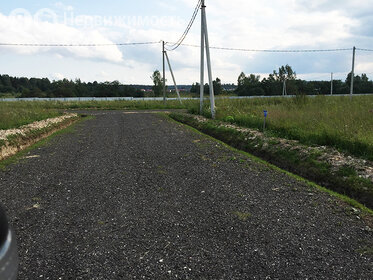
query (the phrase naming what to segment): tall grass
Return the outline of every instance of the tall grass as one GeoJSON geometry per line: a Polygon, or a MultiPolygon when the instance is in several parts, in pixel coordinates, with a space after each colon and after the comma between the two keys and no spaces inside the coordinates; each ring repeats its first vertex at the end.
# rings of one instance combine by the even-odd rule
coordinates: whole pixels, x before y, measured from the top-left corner
{"type": "Polygon", "coordinates": [[[0,102],[0,130],[6,129],[15,128],[34,122],[61,115],[61,113],[55,109],[51,108],[44,103],[38,102],[0,102]]]}
{"type": "Polygon", "coordinates": [[[26,124],[45,119],[58,116],[62,114],[62,110],[69,109],[74,109],[78,110],[91,109],[122,110],[144,110],[148,109],[152,110],[161,109],[185,109],[191,107],[195,107],[198,101],[187,100],[183,101],[183,104],[176,100],[172,100],[164,104],[163,101],[95,101],[73,102],[36,101],[24,102],[26,101],[18,102],[0,102],[0,129],[18,128],[19,127],[26,124]]]}
{"type": "MultiPolygon", "coordinates": [[[[268,132],[284,138],[298,140],[306,144],[314,144],[331,146],[344,151],[373,160],[373,96],[354,96],[352,100],[348,97],[335,97],[319,96],[314,98],[308,97],[259,99],[249,99],[231,100],[225,99],[216,101],[217,111],[217,119],[231,122],[243,126],[260,129],[263,129],[264,110],[268,110],[267,127],[268,132]]],[[[205,115],[209,114],[206,107],[205,115]]],[[[190,111],[196,110],[196,107],[190,111]]]]}
{"type": "Polygon", "coordinates": [[[50,102],[54,108],[63,109],[97,109],[120,110],[145,110],[168,109],[185,109],[191,106],[195,106],[198,101],[190,100],[183,100],[182,104],[176,100],[171,100],[166,102],[166,104],[162,101],[129,101],[121,100],[119,101],[94,101],[72,102],[50,102]]]}

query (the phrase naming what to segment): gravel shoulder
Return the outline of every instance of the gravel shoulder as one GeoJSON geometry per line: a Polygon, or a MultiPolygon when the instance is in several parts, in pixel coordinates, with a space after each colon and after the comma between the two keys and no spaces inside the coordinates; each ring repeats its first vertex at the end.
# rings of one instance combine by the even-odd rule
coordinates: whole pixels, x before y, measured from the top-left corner
{"type": "Polygon", "coordinates": [[[35,122],[27,125],[22,126],[19,128],[4,130],[0,130],[0,161],[10,157],[43,139],[46,138],[55,132],[64,128],[70,125],[79,119],[79,115],[72,113],[57,117],[35,122]]]}
{"type": "Polygon", "coordinates": [[[357,210],[343,204],[334,198],[242,154],[231,150],[220,143],[156,114],[115,112],[88,112],[96,118],[77,123],[73,132],[56,136],[44,146],[30,152],[26,158],[0,172],[0,201],[7,209],[18,238],[21,260],[19,279],[323,279],[373,279],[373,231],[359,216],[357,210]]]}

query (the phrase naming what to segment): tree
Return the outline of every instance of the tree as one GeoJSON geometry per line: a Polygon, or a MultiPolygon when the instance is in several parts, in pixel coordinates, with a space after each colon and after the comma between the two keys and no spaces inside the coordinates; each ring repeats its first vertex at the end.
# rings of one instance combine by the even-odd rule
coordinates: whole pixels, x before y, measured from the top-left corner
{"type": "Polygon", "coordinates": [[[222,86],[221,81],[219,78],[215,78],[217,79],[213,81],[214,94],[217,95],[218,95],[222,94],[223,90],[222,86]]]}
{"type": "Polygon", "coordinates": [[[373,82],[369,80],[369,79],[366,74],[363,73],[361,77],[361,93],[373,93],[373,82]]]}
{"type": "Polygon", "coordinates": [[[246,76],[244,72],[241,72],[238,78],[238,88],[243,87],[245,84],[246,76]]]}
{"type": "MultiPolygon", "coordinates": [[[[361,93],[372,93],[373,91],[373,82],[371,81],[369,81],[369,79],[366,74],[362,73],[361,77],[358,75],[354,76],[354,93],[358,94],[361,93]]],[[[347,77],[345,81],[347,87],[350,89],[351,85],[351,72],[350,72],[347,77]]]]}
{"type": "Polygon", "coordinates": [[[248,85],[255,86],[259,86],[260,84],[260,75],[258,75],[250,74],[245,80],[245,84],[248,85]]]}
{"type": "Polygon", "coordinates": [[[200,88],[200,84],[197,82],[198,83],[193,83],[191,88],[190,91],[192,93],[197,93],[195,94],[199,93],[200,88]]]}
{"type": "Polygon", "coordinates": [[[278,73],[275,71],[273,71],[274,78],[279,82],[284,83],[282,82],[286,81],[286,85],[288,94],[298,94],[298,90],[297,86],[295,82],[296,78],[296,73],[297,72],[293,71],[292,67],[287,64],[286,66],[281,66],[279,69],[278,73]]]}
{"type": "MultiPolygon", "coordinates": [[[[223,87],[219,78],[216,78],[216,80],[213,80],[213,82],[214,94],[217,95],[222,94],[223,90],[223,87]]],[[[197,81],[197,83],[193,83],[191,88],[189,92],[194,93],[198,95],[199,97],[200,91],[200,85],[197,81]]],[[[209,92],[210,88],[208,83],[207,82],[204,86],[204,95],[209,95],[209,92]]]]}
{"type": "Polygon", "coordinates": [[[152,82],[153,80],[154,86],[152,88],[155,96],[161,96],[163,91],[163,80],[159,71],[160,70],[155,70],[152,76],[151,75],[152,82]]]}
{"type": "Polygon", "coordinates": [[[274,74],[269,74],[269,76],[268,78],[264,78],[261,83],[263,89],[265,93],[265,95],[269,96],[280,95],[282,91],[282,83],[279,81],[277,81],[274,74]]]}
{"type": "Polygon", "coordinates": [[[260,81],[260,77],[259,75],[251,74],[247,76],[242,72],[239,76],[238,79],[238,86],[236,90],[236,93],[240,96],[264,95],[265,93],[264,89],[263,89],[260,81]]]}
{"type": "Polygon", "coordinates": [[[279,68],[279,72],[273,71],[273,74],[276,80],[279,81],[283,82],[285,79],[288,80],[296,80],[296,72],[293,71],[292,67],[287,64],[286,66],[282,66],[279,68]]]}

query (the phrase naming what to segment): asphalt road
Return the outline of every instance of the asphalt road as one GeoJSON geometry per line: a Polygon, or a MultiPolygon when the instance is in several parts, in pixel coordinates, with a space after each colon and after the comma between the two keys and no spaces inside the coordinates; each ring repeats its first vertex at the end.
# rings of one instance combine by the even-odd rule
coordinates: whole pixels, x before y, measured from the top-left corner
{"type": "Polygon", "coordinates": [[[19,239],[20,263],[19,279],[256,279],[373,279],[373,256],[362,253],[373,249],[373,233],[351,208],[295,179],[225,147],[221,144],[156,114],[112,112],[94,112],[95,118],[78,123],[72,132],[56,136],[47,144],[29,153],[26,158],[0,172],[0,200],[5,206],[19,239]]]}

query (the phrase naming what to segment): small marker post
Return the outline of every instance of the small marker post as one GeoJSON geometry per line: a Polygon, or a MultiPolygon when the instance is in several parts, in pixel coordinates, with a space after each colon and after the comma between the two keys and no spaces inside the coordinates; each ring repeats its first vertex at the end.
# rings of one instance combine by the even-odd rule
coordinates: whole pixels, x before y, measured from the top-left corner
{"type": "Polygon", "coordinates": [[[268,115],[268,111],[266,110],[263,111],[264,115],[264,119],[263,128],[263,133],[266,127],[266,119],[268,115]]]}

